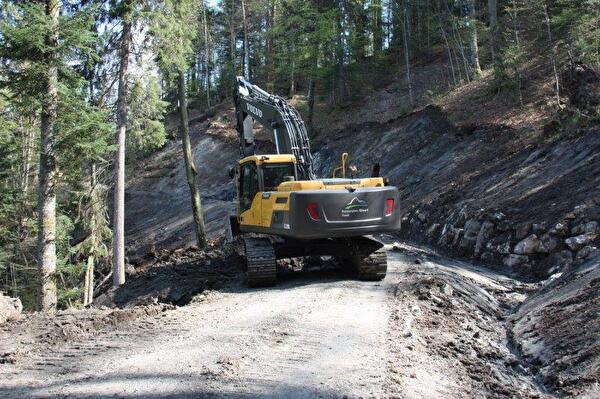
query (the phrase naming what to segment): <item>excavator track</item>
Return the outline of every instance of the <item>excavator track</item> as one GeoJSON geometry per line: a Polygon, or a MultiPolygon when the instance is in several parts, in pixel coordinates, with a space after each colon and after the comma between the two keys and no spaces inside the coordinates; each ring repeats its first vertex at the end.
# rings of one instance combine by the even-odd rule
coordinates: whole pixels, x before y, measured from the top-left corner
{"type": "Polygon", "coordinates": [[[362,257],[360,264],[357,267],[357,274],[359,279],[365,281],[380,281],[385,278],[387,271],[387,254],[386,249],[382,248],[366,256],[362,257]]]}
{"type": "Polygon", "coordinates": [[[272,243],[268,238],[246,237],[244,241],[247,269],[247,284],[251,287],[258,287],[273,286],[276,281],[276,259],[274,249],[272,243]]]}
{"type": "Polygon", "coordinates": [[[365,281],[380,281],[385,278],[387,271],[387,251],[382,247],[373,247],[373,242],[365,237],[362,237],[349,242],[348,255],[345,259],[356,273],[358,279],[365,281]]]}

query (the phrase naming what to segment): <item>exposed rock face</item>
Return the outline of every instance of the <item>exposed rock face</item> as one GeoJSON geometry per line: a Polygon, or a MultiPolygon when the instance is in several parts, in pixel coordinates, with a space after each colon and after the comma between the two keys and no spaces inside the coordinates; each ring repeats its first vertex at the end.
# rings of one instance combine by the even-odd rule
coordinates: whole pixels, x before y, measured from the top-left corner
{"type": "Polygon", "coordinates": [[[20,315],[23,309],[20,299],[16,298],[12,298],[5,296],[0,292],[0,324],[4,323],[4,322],[17,319],[20,315]]]}

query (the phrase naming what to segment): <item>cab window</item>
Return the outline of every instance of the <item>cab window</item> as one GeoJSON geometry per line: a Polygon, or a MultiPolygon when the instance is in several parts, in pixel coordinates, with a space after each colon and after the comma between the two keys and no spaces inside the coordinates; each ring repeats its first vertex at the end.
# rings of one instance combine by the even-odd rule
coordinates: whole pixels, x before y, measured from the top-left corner
{"type": "Polygon", "coordinates": [[[242,165],[240,171],[240,211],[243,212],[250,209],[253,199],[259,190],[258,178],[257,169],[256,165],[252,163],[247,163],[242,165]]]}
{"type": "Polygon", "coordinates": [[[264,191],[276,191],[279,184],[283,182],[286,176],[295,176],[294,169],[294,164],[263,164],[262,168],[264,187],[264,191]]]}

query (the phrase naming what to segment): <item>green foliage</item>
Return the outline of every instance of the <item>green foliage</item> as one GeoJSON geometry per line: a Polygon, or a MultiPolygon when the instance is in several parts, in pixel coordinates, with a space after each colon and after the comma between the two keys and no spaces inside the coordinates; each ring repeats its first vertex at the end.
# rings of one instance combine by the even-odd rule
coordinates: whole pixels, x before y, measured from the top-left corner
{"type": "Polygon", "coordinates": [[[150,78],[146,81],[140,80],[134,82],[130,89],[128,101],[129,109],[128,133],[127,138],[128,142],[129,156],[133,155],[142,154],[161,147],[167,142],[167,136],[163,120],[166,111],[169,104],[161,99],[160,86],[155,78],[150,78]]]}
{"type": "Polygon", "coordinates": [[[188,69],[190,55],[193,53],[194,48],[193,44],[198,32],[194,29],[197,25],[199,8],[199,4],[197,0],[165,0],[156,3],[155,7],[153,10],[149,29],[154,41],[154,50],[159,66],[167,75],[188,69]]]}

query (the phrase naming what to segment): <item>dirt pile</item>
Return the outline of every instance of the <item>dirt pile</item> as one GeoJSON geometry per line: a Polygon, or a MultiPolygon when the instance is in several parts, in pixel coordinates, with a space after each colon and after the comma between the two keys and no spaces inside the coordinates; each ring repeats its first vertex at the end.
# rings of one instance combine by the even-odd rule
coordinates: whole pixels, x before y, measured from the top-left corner
{"type": "Polygon", "coordinates": [[[0,291],[0,324],[1,324],[7,321],[14,320],[19,318],[23,309],[21,302],[18,298],[11,298],[4,295],[0,291]]]}
{"type": "Polygon", "coordinates": [[[133,266],[129,268],[130,274],[125,284],[117,288],[111,288],[97,297],[93,306],[105,306],[125,308],[129,308],[141,305],[164,303],[181,306],[189,303],[195,295],[202,293],[206,289],[217,290],[227,285],[241,280],[241,261],[234,243],[220,246],[216,246],[204,251],[193,247],[171,251],[165,250],[150,253],[145,256],[132,259],[133,266]]]}
{"type": "Polygon", "coordinates": [[[121,329],[129,324],[144,318],[158,317],[165,312],[174,308],[173,305],[161,304],[157,305],[141,306],[126,310],[105,308],[97,309],[74,309],[61,311],[51,314],[42,313],[38,312],[24,315],[21,319],[6,324],[0,327],[0,363],[16,363],[23,357],[30,358],[32,354],[48,352],[49,348],[76,340],[84,340],[102,332],[121,329]]]}

